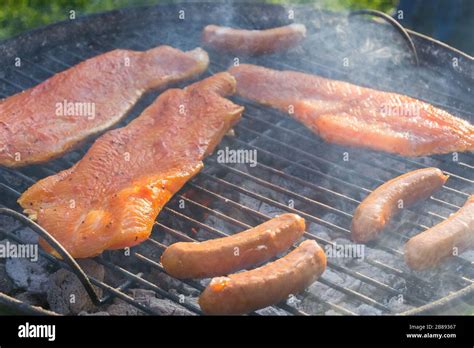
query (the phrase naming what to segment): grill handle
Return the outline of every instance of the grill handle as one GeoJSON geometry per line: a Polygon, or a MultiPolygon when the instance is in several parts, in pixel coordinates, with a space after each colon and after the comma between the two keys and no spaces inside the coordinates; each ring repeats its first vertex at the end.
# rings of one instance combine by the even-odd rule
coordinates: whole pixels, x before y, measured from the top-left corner
{"type": "Polygon", "coordinates": [[[394,27],[403,37],[409,46],[409,47],[413,54],[413,56],[416,66],[419,66],[419,61],[417,51],[413,41],[411,37],[405,28],[397,21],[389,15],[383,12],[377,10],[367,9],[358,10],[352,11],[347,15],[350,17],[361,15],[369,15],[377,17],[383,19],[394,27]]]}

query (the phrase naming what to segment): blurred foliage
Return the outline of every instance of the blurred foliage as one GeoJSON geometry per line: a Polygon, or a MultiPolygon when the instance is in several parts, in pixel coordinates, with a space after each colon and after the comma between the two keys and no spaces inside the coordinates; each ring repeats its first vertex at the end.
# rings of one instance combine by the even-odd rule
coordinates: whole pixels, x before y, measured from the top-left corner
{"type": "MultiPolygon", "coordinates": [[[[142,0],[0,0],[0,39],[7,38],[27,30],[58,21],[67,19],[71,10],[76,11],[76,16],[126,7],[161,3],[178,2],[176,1],[142,0]]],[[[298,3],[313,4],[317,7],[335,10],[369,8],[378,9],[387,12],[391,11],[396,6],[397,0],[297,0],[293,1],[277,0],[267,0],[264,2],[273,3],[298,3]]]]}
{"type": "Polygon", "coordinates": [[[312,4],[316,7],[336,11],[352,10],[361,9],[374,9],[389,13],[393,11],[398,3],[398,0],[292,0],[288,1],[276,0],[268,0],[264,2],[280,4],[281,3],[287,3],[312,4]]]}
{"type": "Polygon", "coordinates": [[[70,11],[74,10],[77,16],[97,12],[106,11],[119,8],[133,6],[156,4],[157,0],[0,0],[0,38],[5,38],[10,37],[23,31],[35,28],[58,21],[68,19],[70,11]]]}

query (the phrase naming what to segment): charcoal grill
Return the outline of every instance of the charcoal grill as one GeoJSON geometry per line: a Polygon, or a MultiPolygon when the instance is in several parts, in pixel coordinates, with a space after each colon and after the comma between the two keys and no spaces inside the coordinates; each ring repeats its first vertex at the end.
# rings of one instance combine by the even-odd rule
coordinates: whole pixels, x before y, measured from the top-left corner
{"type": "MultiPolygon", "coordinates": [[[[158,217],[150,239],[131,250],[131,255],[125,258],[122,251],[109,251],[94,259],[109,271],[124,278],[123,285],[115,286],[88,276],[65,253],[62,261],[40,251],[55,269],[68,268],[78,275],[95,303],[103,306],[116,297],[149,314],[157,313],[127,294],[129,288],[149,289],[194,313],[202,314],[197,304],[154,284],[149,277],[150,272],[164,272],[159,260],[160,253],[173,241],[193,241],[228,235],[261,223],[276,213],[296,212],[306,219],[308,227],[304,237],[314,239],[323,246],[347,242],[351,217],[358,203],[372,190],[384,181],[407,171],[428,166],[437,166],[451,176],[447,184],[427,201],[405,211],[393,222],[381,241],[369,244],[364,260],[351,262],[328,258],[328,270],[310,289],[286,302],[275,305],[279,313],[300,315],[339,314],[415,314],[442,313],[463,303],[473,303],[474,293],[474,254],[468,253],[455,257],[431,272],[412,272],[404,265],[402,251],[407,238],[441,221],[458,209],[472,192],[474,155],[468,153],[412,158],[328,144],[285,114],[236,98],[246,109],[242,121],[235,126],[235,136],[228,135],[219,146],[258,150],[258,163],[254,168],[245,165],[218,163],[215,154],[206,159],[204,170],[181,190],[166,206],[158,217]],[[104,290],[104,297],[97,298],[91,284],[104,290]],[[400,301],[398,307],[392,304],[397,297],[400,301]]],[[[254,63],[276,68],[305,71],[385,90],[401,92],[427,101],[473,122],[474,59],[465,54],[419,34],[408,31],[418,55],[419,65],[413,63],[413,54],[402,35],[391,26],[365,17],[350,17],[305,6],[281,6],[247,3],[187,3],[183,4],[126,9],[69,20],[27,33],[0,44],[0,96],[5,97],[26,89],[83,60],[115,48],[146,49],[161,44],[169,44],[184,50],[199,46],[201,28],[210,23],[257,29],[287,24],[293,21],[306,24],[309,33],[304,46],[283,54],[255,58],[227,56],[212,52],[208,74],[223,70],[238,61],[254,63]],[[21,67],[14,66],[16,57],[21,59],[21,67]]],[[[0,229],[1,234],[12,242],[23,243],[15,232],[27,225],[43,237],[47,233],[22,215],[15,202],[21,192],[39,179],[69,167],[85,153],[90,143],[74,152],[45,164],[14,170],[0,167],[1,213],[21,222],[20,226],[0,229]]],[[[31,306],[0,292],[0,302],[18,311],[30,314],[56,314],[48,310],[31,306]]],[[[158,94],[152,92],[140,102],[122,126],[139,114],[158,94]]],[[[205,282],[185,281],[187,285],[200,291],[204,290],[205,282]]]]}

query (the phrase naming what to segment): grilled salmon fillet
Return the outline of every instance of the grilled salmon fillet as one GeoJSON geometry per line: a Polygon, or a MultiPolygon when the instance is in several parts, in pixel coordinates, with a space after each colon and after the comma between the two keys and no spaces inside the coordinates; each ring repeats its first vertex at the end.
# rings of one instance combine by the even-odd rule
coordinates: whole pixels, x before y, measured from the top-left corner
{"type": "Polygon", "coordinates": [[[47,161],[63,154],[90,136],[107,129],[119,122],[146,91],[162,87],[166,84],[189,78],[206,70],[209,62],[207,53],[199,48],[186,52],[167,46],[160,46],[144,52],[125,50],[114,50],[92,58],[55,75],[36,86],[15,95],[6,98],[0,102],[0,165],[15,167],[47,161]]]}
{"type": "Polygon", "coordinates": [[[408,156],[417,156],[474,150],[474,126],[467,121],[452,115],[425,102],[403,95],[375,90],[340,81],[328,79],[313,75],[292,71],[279,71],[253,65],[243,64],[232,68],[228,71],[237,79],[237,94],[243,97],[281,110],[288,113],[327,141],[343,145],[363,147],[408,156]]]}
{"type": "MultiPolygon", "coordinates": [[[[48,231],[76,258],[92,257],[107,249],[115,249],[133,246],[148,238],[157,215],[169,199],[192,177],[203,167],[202,159],[210,154],[226,133],[239,119],[244,108],[223,97],[235,92],[235,79],[225,71],[182,89],[170,89],[162,94],[137,118],[125,127],[112,130],[99,137],[81,160],[72,167],[40,181],[24,192],[18,201],[26,213],[48,231]]],[[[46,243],[42,242],[43,247],[57,256],[46,243]]]]}

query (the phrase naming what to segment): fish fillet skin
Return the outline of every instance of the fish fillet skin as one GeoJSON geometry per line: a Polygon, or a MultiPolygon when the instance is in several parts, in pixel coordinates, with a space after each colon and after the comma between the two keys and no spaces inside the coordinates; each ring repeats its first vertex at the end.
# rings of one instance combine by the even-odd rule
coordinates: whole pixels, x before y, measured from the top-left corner
{"type": "Polygon", "coordinates": [[[39,163],[58,157],[77,146],[84,140],[113,126],[126,116],[132,107],[145,92],[162,87],[169,83],[180,81],[195,76],[207,69],[209,62],[207,53],[199,48],[186,52],[167,46],[159,46],[144,52],[119,49],[108,52],[84,61],[62,72],[58,73],[36,86],[0,101],[0,165],[16,167],[39,163]]]}
{"type": "MultiPolygon", "coordinates": [[[[170,89],[163,93],[137,118],[125,127],[111,130],[99,137],[80,161],[70,168],[39,181],[22,194],[18,201],[26,213],[50,233],[76,258],[92,257],[107,249],[116,249],[133,246],[148,238],[157,215],[169,199],[191,178],[203,167],[202,159],[210,154],[227,132],[240,118],[244,108],[223,97],[235,93],[235,79],[225,71],[193,84],[184,89],[170,89]]],[[[42,246],[51,253],[58,255],[43,241],[42,246]]]]}
{"type": "Polygon", "coordinates": [[[366,88],[342,81],[328,79],[313,75],[292,71],[278,71],[254,65],[243,64],[228,69],[237,81],[237,95],[278,109],[289,114],[328,142],[344,145],[362,147],[408,156],[419,156],[455,152],[474,151],[474,126],[467,121],[454,116],[447,112],[422,101],[403,95],[366,88]]]}

